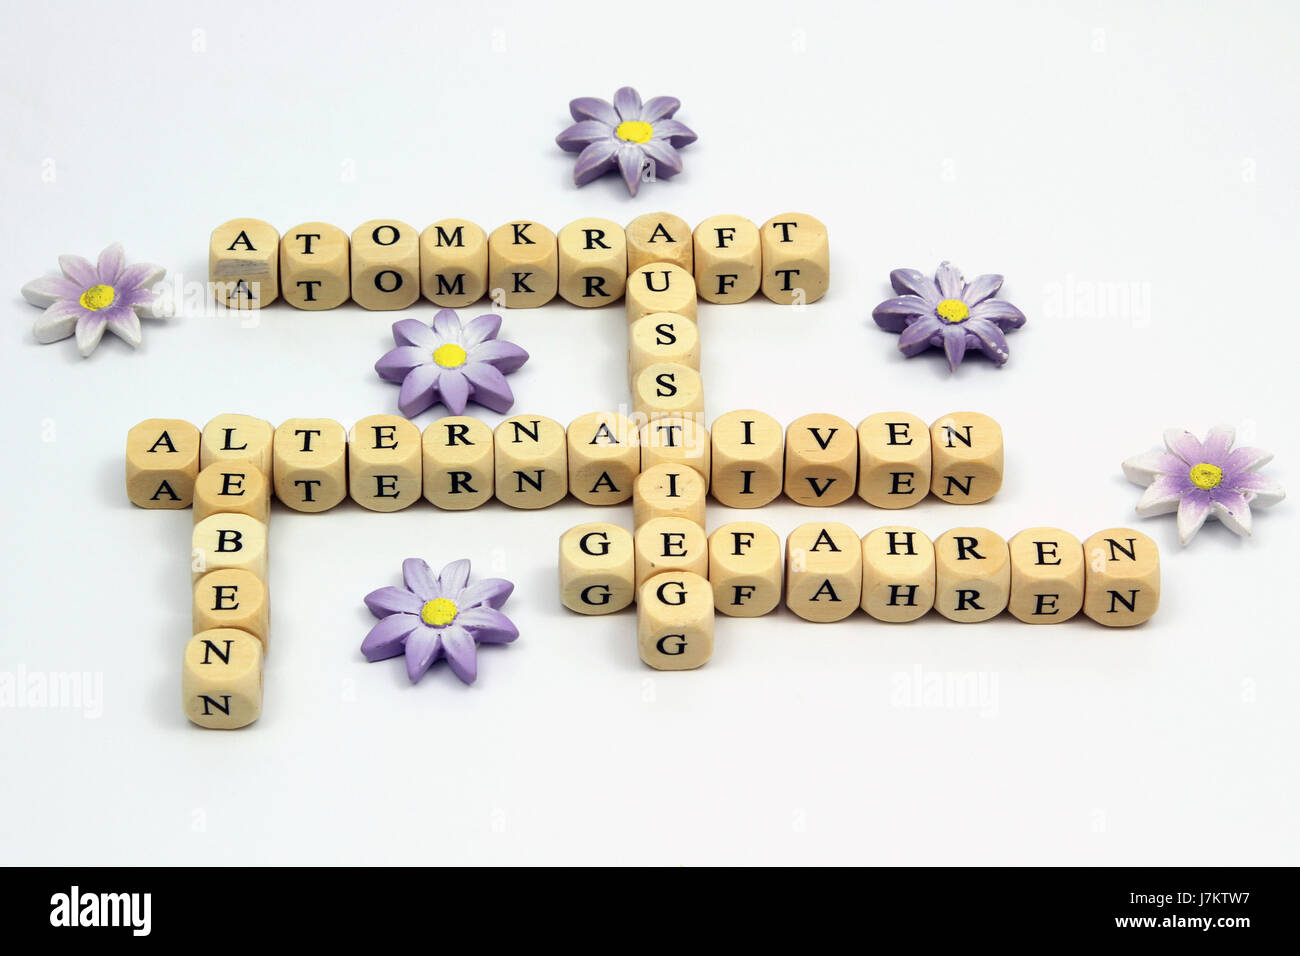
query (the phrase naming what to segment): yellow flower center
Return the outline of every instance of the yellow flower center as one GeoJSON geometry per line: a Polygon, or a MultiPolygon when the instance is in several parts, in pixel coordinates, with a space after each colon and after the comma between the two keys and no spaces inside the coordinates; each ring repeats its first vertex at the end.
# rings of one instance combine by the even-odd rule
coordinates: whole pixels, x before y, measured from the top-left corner
{"type": "Polygon", "coordinates": [[[936,312],[939,317],[946,322],[952,324],[961,322],[969,318],[970,312],[968,306],[959,299],[944,299],[937,305],[936,312]]]}
{"type": "Polygon", "coordinates": [[[1195,487],[1204,490],[1210,490],[1219,486],[1223,479],[1223,470],[1218,466],[1207,463],[1199,463],[1190,468],[1189,477],[1195,487]]]}
{"type": "Polygon", "coordinates": [[[433,352],[433,359],[435,363],[444,368],[456,368],[466,363],[467,353],[463,347],[457,344],[449,343],[440,346],[433,352]]]}
{"type": "Polygon", "coordinates": [[[449,624],[457,617],[458,609],[454,602],[445,598],[437,598],[425,603],[420,613],[421,618],[428,626],[441,627],[449,624]]]}
{"type": "Polygon", "coordinates": [[[615,129],[615,135],[622,140],[637,143],[646,143],[653,137],[653,128],[650,123],[638,120],[621,122],[615,129]]]}
{"type": "Polygon", "coordinates": [[[83,308],[93,311],[98,311],[110,307],[116,299],[116,292],[112,286],[101,284],[96,284],[83,292],[78,300],[83,308]]]}

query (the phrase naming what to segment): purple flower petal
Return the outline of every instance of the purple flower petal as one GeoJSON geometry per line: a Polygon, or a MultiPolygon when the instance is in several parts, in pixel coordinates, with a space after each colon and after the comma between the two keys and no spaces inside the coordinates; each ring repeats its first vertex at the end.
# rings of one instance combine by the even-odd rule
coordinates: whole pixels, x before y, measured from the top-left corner
{"type": "Polygon", "coordinates": [[[457,602],[460,609],[465,609],[482,605],[498,609],[504,605],[514,590],[514,584],[506,579],[496,578],[488,578],[467,587],[462,591],[457,602]]]}
{"type": "Polygon", "coordinates": [[[514,403],[513,393],[503,374],[491,365],[484,362],[473,362],[465,365],[459,370],[472,388],[473,401],[498,413],[505,413],[514,403]]]}
{"type": "Polygon", "coordinates": [[[455,310],[447,308],[439,310],[434,317],[432,325],[433,330],[445,343],[461,344],[462,330],[462,324],[455,310]]]}
{"type": "Polygon", "coordinates": [[[107,324],[103,312],[92,312],[83,310],[81,315],[76,324],[75,332],[77,344],[80,354],[84,357],[88,357],[94,350],[101,340],[107,324]]]}
{"type": "Polygon", "coordinates": [[[1272,460],[1273,454],[1263,449],[1244,446],[1231,450],[1226,458],[1223,466],[1225,473],[1237,474],[1243,471],[1252,471],[1272,460]]]}
{"type": "Polygon", "coordinates": [[[134,288],[127,291],[119,291],[115,304],[131,307],[151,307],[154,303],[157,296],[151,289],[141,288],[134,288]]]}
{"type": "Polygon", "coordinates": [[[476,678],[477,646],[473,637],[465,630],[456,624],[452,624],[442,630],[440,635],[445,656],[452,671],[466,684],[472,684],[476,678]]]}
{"type": "Polygon", "coordinates": [[[672,146],[679,149],[695,142],[698,138],[697,134],[683,123],[674,119],[662,119],[651,123],[655,138],[668,139],[672,146]]]}
{"type": "Polygon", "coordinates": [[[1226,425],[1218,425],[1211,428],[1207,434],[1202,446],[1204,461],[1221,467],[1225,464],[1230,450],[1235,440],[1235,429],[1226,425]]]}
{"type": "Polygon", "coordinates": [[[139,290],[152,292],[152,288],[165,274],[164,268],[148,263],[136,263],[124,268],[118,278],[115,286],[120,296],[139,290]]]}
{"type": "Polygon", "coordinates": [[[575,185],[582,186],[607,173],[614,165],[620,149],[619,142],[612,138],[608,140],[593,142],[582,151],[575,164],[574,173],[575,185]]]}
{"type": "Polygon", "coordinates": [[[422,609],[424,602],[420,597],[404,588],[389,586],[370,592],[363,600],[374,616],[383,617],[395,614],[419,614],[422,609]]]}
{"type": "Polygon", "coordinates": [[[414,418],[437,402],[444,377],[444,370],[433,362],[416,367],[410,371],[402,381],[398,399],[399,409],[406,418],[414,418]]]}
{"type": "Polygon", "coordinates": [[[566,128],[556,139],[557,144],[563,149],[570,152],[580,152],[593,142],[609,138],[611,134],[611,129],[609,125],[599,120],[584,120],[566,128]]]}
{"type": "Polygon", "coordinates": [[[508,341],[494,339],[470,348],[467,353],[467,362],[480,363],[487,363],[495,367],[504,374],[510,374],[522,366],[529,359],[529,353],[520,347],[508,341]]]}
{"type": "Polygon", "coordinates": [[[408,635],[405,646],[405,656],[408,677],[413,683],[419,680],[444,650],[440,631],[420,623],[408,635]]]}
{"type": "Polygon", "coordinates": [[[677,98],[668,96],[656,96],[645,102],[638,118],[645,122],[653,123],[657,120],[671,117],[682,106],[677,98]]]}
{"type": "Polygon", "coordinates": [[[427,348],[407,345],[395,347],[386,353],[376,362],[374,367],[380,378],[391,383],[400,384],[414,368],[430,364],[431,354],[427,348]]]}
{"type": "Polygon", "coordinates": [[[1003,329],[1012,329],[1021,327],[1026,323],[1026,317],[1018,308],[1002,300],[989,299],[972,306],[969,316],[994,322],[1003,329]]]}
{"type": "Polygon", "coordinates": [[[572,118],[576,121],[597,120],[611,127],[615,126],[620,122],[619,117],[610,103],[601,99],[592,97],[582,97],[570,101],[569,107],[572,118]]]}
{"type": "Polygon", "coordinates": [[[1147,486],[1161,476],[1176,473],[1186,474],[1188,465],[1179,458],[1160,447],[1131,457],[1122,463],[1122,469],[1126,477],[1135,484],[1147,486]]]}
{"type": "Polygon", "coordinates": [[[142,340],[141,327],[139,318],[130,307],[123,306],[104,310],[106,324],[108,330],[135,348],[139,346],[142,340]]]}
{"type": "Polygon", "coordinates": [[[424,560],[417,558],[409,558],[404,560],[402,567],[403,578],[406,588],[424,602],[440,597],[441,593],[438,587],[438,583],[429,566],[424,560]]]}
{"type": "Polygon", "coordinates": [[[99,256],[96,271],[98,282],[116,287],[120,275],[125,265],[125,257],[123,249],[120,243],[113,243],[103,250],[99,256]]]}
{"type": "Polygon", "coordinates": [[[933,306],[917,295],[904,295],[886,300],[875,307],[871,315],[879,327],[892,332],[901,332],[907,325],[909,319],[933,313],[933,306]]]}
{"type": "Polygon", "coordinates": [[[993,274],[984,274],[977,277],[966,285],[961,298],[970,307],[996,294],[999,290],[1004,280],[1004,276],[993,274]]]}
{"type": "Polygon", "coordinates": [[[1009,356],[1009,349],[1004,333],[997,325],[987,320],[971,318],[962,324],[969,336],[973,337],[982,351],[988,355],[999,365],[1005,364],[1009,356]]]}
{"type": "Polygon", "coordinates": [[[966,332],[962,327],[950,325],[942,329],[944,351],[951,371],[955,369],[961,362],[965,354],[968,342],[966,332]]]}
{"type": "Polygon", "coordinates": [[[495,339],[502,323],[501,315],[491,314],[484,314],[473,319],[465,325],[462,335],[462,344],[468,350],[483,342],[495,339]]]}
{"type": "Polygon", "coordinates": [[[946,260],[941,262],[936,272],[935,282],[943,299],[960,299],[965,287],[964,279],[959,269],[946,260]]]}
{"type": "Polygon", "coordinates": [[[459,595],[466,587],[471,569],[471,562],[467,559],[458,559],[445,566],[438,575],[438,580],[440,588],[439,596],[447,597],[460,604],[459,595]]]}
{"type": "Polygon", "coordinates": [[[1211,505],[1212,512],[1219,521],[1239,536],[1251,536],[1253,520],[1249,499],[1245,496],[1233,493],[1216,498],[1211,505]]]}
{"type": "Polygon", "coordinates": [[[441,400],[452,415],[461,415],[464,411],[471,394],[470,383],[463,373],[463,367],[456,369],[443,369],[437,381],[438,394],[441,400]]]}
{"type": "Polygon", "coordinates": [[[519,635],[518,629],[508,617],[498,610],[488,607],[474,607],[461,612],[456,619],[456,623],[470,632],[476,641],[483,643],[508,643],[514,641],[519,635]]]}
{"type": "Polygon", "coordinates": [[[1136,508],[1137,513],[1144,517],[1167,514],[1178,510],[1184,490],[1183,483],[1171,475],[1165,475],[1157,478],[1145,491],[1136,508]]]}
{"type": "Polygon", "coordinates": [[[1250,495],[1252,503],[1259,507],[1266,507],[1277,503],[1285,498],[1285,490],[1278,482],[1253,472],[1247,471],[1237,475],[1232,485],[1233,489],[1250,495]]]}
{"type": "Polygon", "coordinates": [[[654,173],[657,179],[667,179],[678,174],[682,171],[682,160],[679,154],[668,140],[653,139],[640,145],[643,153],[654,162],[654,173]]]}
{"type": "Polygon", "coordinates": [[[1183,429],[1169,429],[1164,432],[1164,440],[1169,451],[1178,457],[1189,466],[1204,462],[1203,447],[1201,441],[1190,431],[1183,429]]]}
{"type": "Polygon", "coordinates": [[[614,94],[613,107],[621,121],[633,121],[641,119],[642,101],[636,90],[631,87],[622,87],[614,94]]]}
{"type": "Polygon", "coordinates": [[[908,325],[901,334],[898,341],[898,348],[907,357],[913,357],[931,347],[934,336],[941,334],[944,326],[942,322],[937,316],[929,315],[920,318],[908,325]]]}
{"type": "Polygon", "coordinates": [[[397,656],[403,652],[403,646],[408,636],[420,623],[419,618],[411,614],[397,613],[385,617],[372,627],[363,640],[361,650],[368,661],[373,662],[397,656]]]}
{"type": "Polygon", "coordinates": [[[21,293],[26,301],[43,308],[51,305],[60,299],[77,299],[84,290],[73,281],[63,276],[48,275],[34,279],[22,287],[21,293]]]}
{"type": "Polygon", "coordinates": [[[47,344],[64,339],[74,334],[79,320],[88,313],[74,300],[58,300],[48,307],[36,321],[33,330],[36,340],[42,344],[47,344]]]}
{"type": "Polygon", "coordinates": [[[617,155],[617,162],[620,172],[631,195],[635,196],[639,188],[641,173],[645,160],[645,154],[641,147],[635,144],[628,144],[620,148],[617,155]]]}
{"type": "Polygon", "coordinates": [[[391,328],[397,345],[414,346],[425,348],[431,351],[444,344],[428,325],[416,319],[407,319],[396,321],[391,328]]]}
{"type": "Polygon", "coordinates": [[[917,270],[909,269],[895,269],[890,274],[891,285],[899,293],[916,295],[926,302],[931,308],[937,306],[941,298],[938,288],[933,279],[917,270]]]}
{"type": "Polygon", "coordinates": [[[1180,541],[1184,545],[1188,544],[1194,537],[1204,523],[1211,509],[1211,498],[1203,493],[1192,492],[1183,496],[1180,502],[1177,515],[1177,525],[1180,541]]]}
{"type": "Polygon", "coordinates": [[[84,291],[97,283],[97,275],[95,267],[82,257],[73,255],[63,255],[58,258],[60,267],[66,276],[80,287],[80,291],[84,291]]]}

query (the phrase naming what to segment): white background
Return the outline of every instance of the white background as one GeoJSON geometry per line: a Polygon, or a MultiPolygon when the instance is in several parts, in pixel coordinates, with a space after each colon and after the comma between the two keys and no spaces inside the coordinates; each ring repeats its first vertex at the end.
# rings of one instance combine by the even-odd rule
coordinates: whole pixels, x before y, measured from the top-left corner
{"type": "MultiPolygon", "coordinates": [[[[1182,550],[1171,518],[1139,520],[1119,461],[1157,443],[1166,426],[1229,423],[1278,456],[1267,473],[1295,489],[1299,133],[1296,8],[1283,4],[928,5],[694,4],[687,15],[647,4],[262,4],[149,2],[131,5],[21,3],[6,14],[10,51],[1,61],[3,213],[5,567],[0,672],[89,674],[102,681],[102,706],[0,709],[0,861],[11,863],[461,862],[746,863],[1300,863],[1296,817],[1300,655],[1294,625],[1297,526],[1293,501],[1259,513],[1251,541],[1212,524],[1182,550]],[[1055,628],[947,622],[806,624],[785,611],[754,622],[719,619],[715,659],[699,672],[659,674],[638,663],[632,612],[602,619],[568,615],[557,601],[555,542],[567,526],[601,517],[630,525],[630,505],[599,514],[575,501],[533,514],[493,505],[471,513],[274,512],[271,527],[273,620],[263,719],[239,733],[202,732],[181,715],[179,657],[189,634],[188,512],[138,511],[123,494],[123,438],[138,419],[245,412],[269,419],[396,412],[396,389],[373,374],[396,314],[270,308],[254,328],[214,314],[148,324],[138,353],[111,337],[86,361],[71,342],[37,346],[19,287],[68,251],[92,257],[111,241],[189,281],[204,280],[209,230],[233,216],[355,225],[385,215],[422,226],[454,215],[491,227],[524,216],[556,228],[581,215],[628,219],[661,208],[685,217],[808,211],[829,224],[833,290],[802,314],[767,302],[700,307],[708,413],[758,406],[785,422],[805,413],[986,411],[1004,425],[1006,486],[993,502],[963,510],[932,500],[901,515],[846,503],[827,515],[786,503],[743,515],[711,504],[710,526],[745,516],[787,531],[812,518],[843,520],[862,532],[900,519],[933,534],[969,522],[1009,535],[1030,524],[1060,525],[1080,535],[1131,522],[1161,545],[1165,595],[1159,616],[1137,631],[1108,631],[1082,618],[1055,628]],[[517,644],[482,651],[478,685],[464,688],[442,664],[412,687],[400,660],[368,665],[358,647],[372,621],[362,595],[397,580],[409,555],[513,578],[517,644]],[[974,356],[951,375],[938,351],[908,362],[869,318],[895,266],[932,270],[941,259],[1007,277],[1002,295],[1029,315],[1002,370],[974,356]],[[629,198],[617,177],[575,190],[570,156],[553,145],[573,96],[609,96],[622,84],[683,100],[679,118],[699,132],[680,177],[629,198]]],[[[519,410],[563,420],[627,402],[623,308],[584,312],[560,303],[507,315],[503,332],[534,356],[512,380],[519,410]]]]}

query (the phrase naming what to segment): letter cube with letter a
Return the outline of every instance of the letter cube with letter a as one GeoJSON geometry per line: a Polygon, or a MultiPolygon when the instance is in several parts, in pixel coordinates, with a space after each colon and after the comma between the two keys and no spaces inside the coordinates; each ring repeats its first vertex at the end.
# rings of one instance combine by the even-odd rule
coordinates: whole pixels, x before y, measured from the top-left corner
{"type": "Polygon", "coordinates": [[[839,621],[848,617],[859,607],[862,587],[862,549],[860,540],[851,528],[841,523],[807,523],[796,528],[787,539],[786,566],[786,604],[794,613],[806,620],[819,623],[839,621]]]}
{"type": "Polygon", "coordinates": [[[659,262],[673,263],[692,275],[694,265],[692,232],[688,224],[678,216],[663,212],[643,214],[632,220],[625,229],[629,273],[648,265],[659,262]]]}
{"type": "Polygon", "coordinates": [[[1158,548],[1153,540],[1140,532],[1126,528],[1113,528],[1097,532],[1084,542],[1085,582],[1084,613],[1094,621],[1107,626],[1132,626],[1145,622],[1157,611],[1160,595],[1160,569],[1158,548]]]}
{"type": "Polygon", "coordinates": [[[712,657],[714,638],[714,595],[709,583],[703,576],[687,571],[667,571],[650,578],[641,587],[638,600],[638,645],[641,658],[647,665],[660,670],[680,670],[698,668],[712,657]]]}
{"type": "Polygon", "coordinates": [[[231,309],[259,309],[273,302],[279,296],[279,235],[276,229],[264,221],[248,218],[230,220],[217,227],[211,235],[209,257],[209,287],[217,302],[231,309]]]}
{"type": "Polygon", "coordinates": [[[217,628],[197,633],[186,645],[183,656],[182,699],[184,713],[193,722],[208,729],[235,729],[252,723],[261,715],[263,682],[263,646],[260,640],[247,632],[232,628],[217,628]]]}
{"type": "Polygon", "coordinates": [[[617,412],[593,412],[574,419],[567,428],[567,460],[569,475],[569,488],[574,497],[589,505],[609,505],[621,503],[632,497],[634,481],[640,469],[639,435],[627,417],[617,412]]]}
{"type": "Polygon", "coordinates": [[[624,528],[608,523],[588,523],[571,528],[560,537],[559,560],[562,603],[571,610],[590,615],[614,613],[628,606],[634,600],[634,551],[632,534],[624,528]]]}
{"type": "Polygon", "coordinates": [[[129,501],[141,508],[175,510],[190,507],[193,501],[194,485],[199,470],[200,448],[200,432],[193,424],[178,419],[149,419],[139,423],[128,432],[126,447],[126,485],[129,501]]]}

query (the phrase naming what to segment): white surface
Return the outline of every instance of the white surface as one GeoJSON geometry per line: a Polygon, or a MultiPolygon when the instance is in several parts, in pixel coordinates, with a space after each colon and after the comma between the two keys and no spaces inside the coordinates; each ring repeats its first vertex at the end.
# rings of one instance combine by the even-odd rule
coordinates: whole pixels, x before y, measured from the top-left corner
{"type": "MultiPolygon", "coordinates": [[[[1239,540],[1214,523],[1180,551],[1172,517],[1142,521],[1118,464],[1175,424],[1235,423],[1278,456],[1267,472],[1295,491],[1299,135],[1294,44],[1300,14],[1282,4],[991,6],[696,5],[684,22],[633,4],[372,7],[153,3],[122,12],[97,4],[20,4],[6,19],[13,48],[3,60],[4,342],[6,551],[0,672],[99,674],[103,707],[0,709],[0,858],[4,863],[465,862],[1298,863],[1296,726],[1300,711],[1295,500],[1257,515],[1255,540],[1239,540]],[[599,514],[573,501],[540,513],[407,511],[272,515],[273,633],[263,719],[241,733],[201,732],[180,714],[179,658],[189,627],[188,512],[140,512],[124,499],[121,452],[128,426],[152,415],[202,421],[219,412],[354,419],[396,407],[396,390],[372,373],[396,316],[350,308],[314,315],[276,304],[254,328],[223,316],[147,324],[138,354],[111,337],[86,361],[71,342],[38,347],[18,288],[69,250],[92,256],[112,240],[190,280],[204,279],[208,231],[231,216],[354,225],[384,215],[423,225],[456,214],[486,226],[529,216],[556,228],[584,214],[623,220],[662,207],[695,222],[711,214],[810,211],[830,226],[833,291],[801,315],[765,301],[700,309],[709,415],[754,405],[786,421],[806,412],[985,411],[1002,421],[1008,442],[1006,487],[992,503],[964,510],[932,501],[901,514],[848,503],[827,515],[785,503],[748,516],[786,533],[803,519],[842,519],[861,531],[902,519],[932,533],[974,522],[1004,533],[1051,523],[1079,533],[1133,523],[1163,548],[1164,606],[1140,631],[1111,633],[1084,619],[1049,629],[1014,622],[807,625],[785,611],[752,623],[719,619],[715,660],[698,673],[655,674],[637,661],[632,614],[594,620],[564,613],[556,596],[555,541],[567,526],[602,517],[630,524],[630,505],[599,514]],[[410,687],[400,660],[367,665],[357,649],[371,621],[361,596],[396,579],[405,556],[464,557],[519,584],[507,609],[524,635],[514,646],[483,651],[478,686],[463,688],[443,665],[410,687]],[[1030,316],[1002,371],[974,357],[950,376],[939,353],[906,362],[868,317],[895,266],[932,269],[940,259],[1008,276],[1003,294],[1030,316]],[[610,96],[622,84],[682,98],[680,118],[700,133],[680,177],[629,199],[617,177],[575,191],[570,156],[552,146],[574,95],[610,96]],[[982,695],[909,701],[908,693],[969,677],[982,695]]],[[[560,304],[507,315],[504,332],[534,355],[513,379],[518,408],[562,420],[627,401],[622,307],[590,312],[560,304]]],[[[710,525],[742,516],[711,504],[710,525]]]]}

